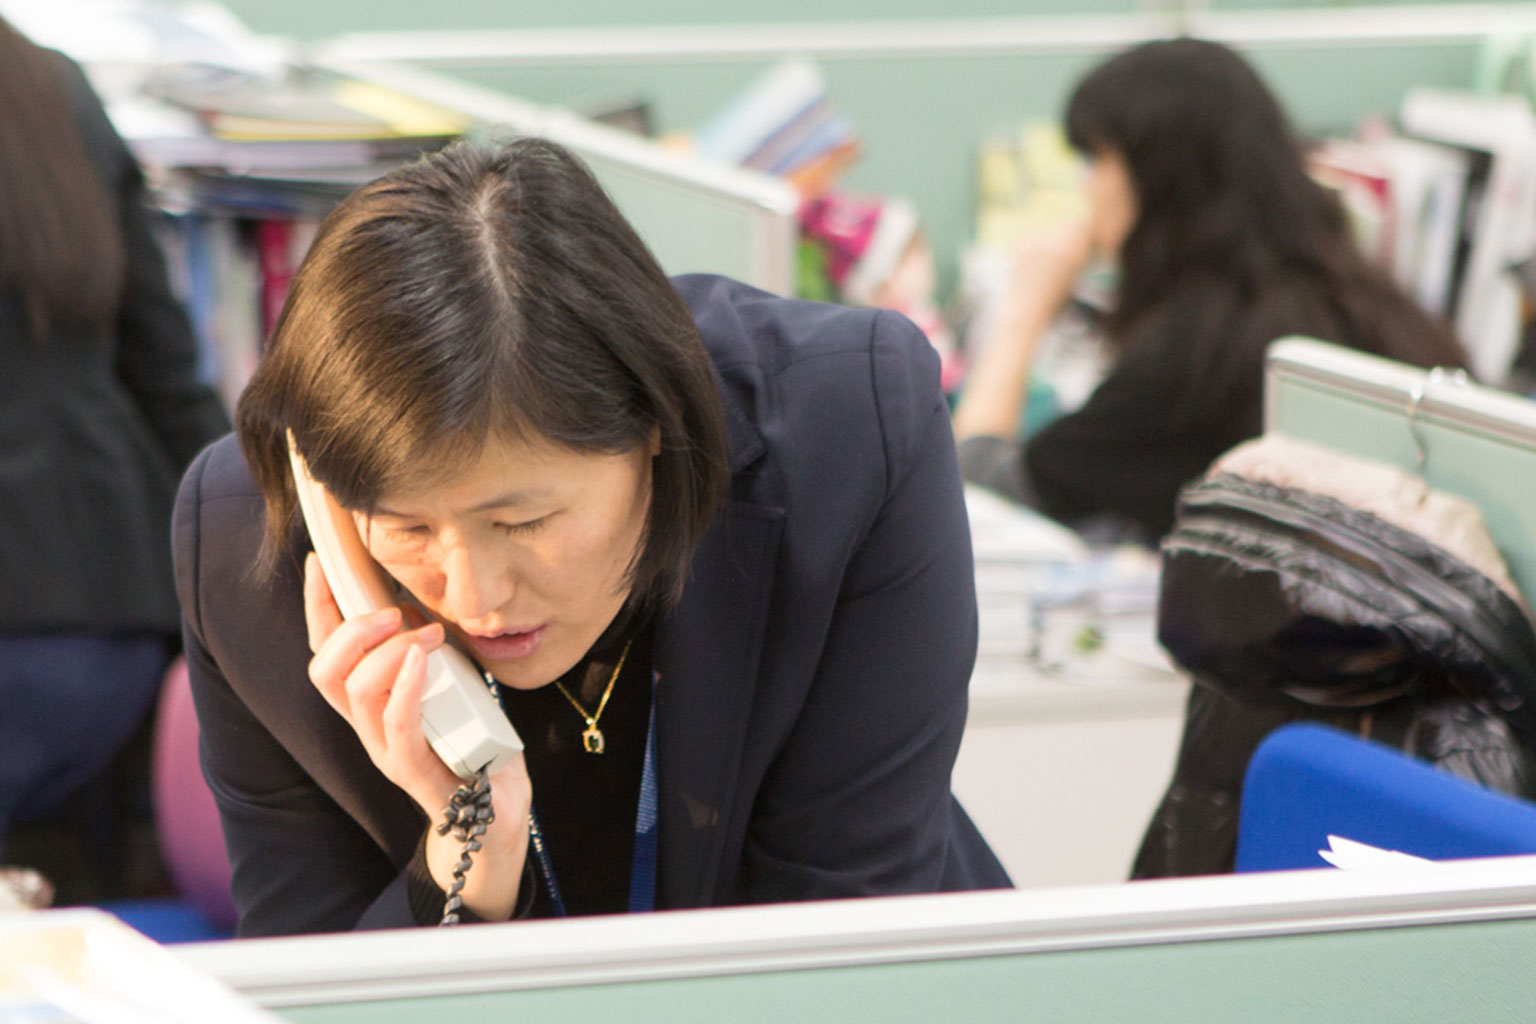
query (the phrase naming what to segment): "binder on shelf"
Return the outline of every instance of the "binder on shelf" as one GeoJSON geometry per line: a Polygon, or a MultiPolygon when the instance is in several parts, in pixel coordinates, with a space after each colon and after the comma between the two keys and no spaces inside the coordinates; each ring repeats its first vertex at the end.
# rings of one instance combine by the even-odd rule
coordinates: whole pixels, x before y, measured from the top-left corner
{"type": "Polygon", "coordinates": [[[808,60],[790,58],[779,63],[757,78],[692,134],[693,152],[706,159],[763,171],[783,178],[808,198],[828,189],[859,155],[860,143],[852,121],[833,110],[824,76],[818,67],[808,60]]]}
{"type": "Polygon", "coordinates": [[[1450,312],[1475,374],[1482,380],[1501,384],[1508,376],[1518,352],[1522,330],[1522,286],[1514,268],[1536,255],[1536,116],[1525,99],[1513,96],[1490,96],[1421,88],[1408,92],[1399,116],[1406,133],[1465,151],[1469,168],[1460,247],[1453,276],[1450,312]]]}
{"type": "Polygon", "coordinates": [[[827,87],[821,71],[810,61],[791,59],[779,63],[755,80],[718,113],[703,124],[694,135],[697,152],[707,158],[733,164],[743,164],[783,133],[800,131],[827,114],[827,87]]]}

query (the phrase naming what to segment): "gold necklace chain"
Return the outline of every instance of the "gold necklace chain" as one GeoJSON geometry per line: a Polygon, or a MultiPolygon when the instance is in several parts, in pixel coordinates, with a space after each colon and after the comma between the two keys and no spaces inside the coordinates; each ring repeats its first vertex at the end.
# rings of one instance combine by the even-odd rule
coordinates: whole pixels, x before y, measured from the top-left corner
{"type": "Polygon", "coordinates": [[[589,753],[602,755],[605,748],[605,737],[597,724],[613,691],[628,654],[633,637],[626,644],[605,688],[595,711],[589,714],[579,701],[575,698],[559,680],[555,680],[555,685],[583,718],[587,726],[582,735],[584,749],[589,753]]]}

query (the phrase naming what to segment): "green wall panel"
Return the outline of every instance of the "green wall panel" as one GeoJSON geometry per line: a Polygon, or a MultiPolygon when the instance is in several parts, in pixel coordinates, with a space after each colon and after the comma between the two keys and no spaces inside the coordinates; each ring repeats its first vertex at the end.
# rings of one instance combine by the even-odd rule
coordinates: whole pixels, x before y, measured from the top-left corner
{"type": "MultiPolygon", "coordinates": [[[[985,138],[1012,133],[1028,120],[1057,117],[1076,80],[1110,51],[978,57],[906,57],[822,60],[834,105],[856,123],[866,143],[862,159],[844,181],[851,189],[906,195],[916,204],[932,237],[946,287],[952,282],[959,252],[973,232],[975,213],[975,152],[985,138]]],[[[1314,133],[1346,131],[1366,115],[1392,115],[1407,89],[1418,84],[1463,88],[1474,81],[1479,50],[1469,44],[1255,49],[1249,54],[1286,105],[1301,130],[1314,133]]],[[[584,108],[624,99],[648,99],[659,131],[683,130],[700,123],[767,66],[762,62],[484,69],[454,72],[467,79],[536,101],[584,108]]]]}
{"type": "MultiPolygon", "coordinates": [[[[935,243],[943,291],[953,283],[959,251],[974,232],[974,153],[988,136],[1010,133],[1029,120],[1056,117],[1075,79],[1108,51],[1084,51],[1026,55],[822,60],[834,104],[856,123],[865,141],[865,155],[844,181],[852,189],[907,196],[915,202],[935,243]]],[[[315,3],[310,0],[228,0],[230,8],[257,30],[308,39],[355,31],[460,28],[610,27],[620,25],[788,23],[824,20],[884,20],[937,16],[931,0],[785,0],[771,6],[712,0],[651,0],[643,5],[606,0],[576,0],[563,4],[454,0],[427,5],[403,0],[315,3]]],[[[1479,47],[1455,44],[1254,47],[1249,51],[1302,130],[1313,133],[1346,131],[1366,115],[1391,115],[1410,86],[1468,87],[1477,80],[1479,47]]],[[[534,101],[583,109],[616,101],[647,100],[660,131],[697,126],[765,66],[763,61],[604,63],[453,71],[454,75],[534,101]]],[[[1037,13],[1120,13],[1174,7],[1178,4],[1125,0],[957,0],[943,9],[943,18],[1015,16],[1037,13]]],[[[1208,5],[1213,10],[1275,6],[1271,1],[1225,0],[1208,5]]],[[[1315,0],[1292,7],[1341,7],[1346,5],[1315,0]]]]}
{"type": "Polygon", "coordinates": [[[605,985],[432,999],[290,1008],[281,1015],[296,1024],[392,1024],[396,1021],[461,1020],[548,1020],[592,1023],[665,1021],[669,1024],[776,1024],[783,1021],[902,1022],[963,1021],[969,1024],[1013,1024],[1020,1021],[1082,1022],[1136,1021],[1142,1024],[1291,1024],[1328,1021],[1452,1022],[1528,1020],[1536,1000],[1536,973],[1528,969],[1536,950],[1536,921],[1520,920],[1118,948],[605,985]]]}

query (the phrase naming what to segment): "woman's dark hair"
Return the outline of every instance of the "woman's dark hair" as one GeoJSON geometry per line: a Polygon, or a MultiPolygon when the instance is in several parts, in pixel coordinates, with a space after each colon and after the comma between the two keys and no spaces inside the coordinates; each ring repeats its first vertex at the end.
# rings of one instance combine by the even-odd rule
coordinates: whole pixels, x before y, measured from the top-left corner
{"type": "Polygon", "coordinates": [[[611,454],[634,450],[660,431],[644,538],[629,569],[634,595],[670,600],[680,591],[694,547],[710,521],[729,477],[723,416],[714,372],[689,311],[645,246],[581,162],[555,143],[529,137],[496,147],[461,142],[402,167],[354,192],[327,217],[297,274],[267,353],[240,399],[236,418],[241,445],[267,503],[266,564],[287,545],[296,507],[284,440],[289,430],[312,472],[345,507],[368,512],[390,490],[433,483],[462,466],[490,439],[547,440],[577,452],[611,454]]]}
{"type": "Polygon", "coordinates": [[[41,49],[0,18],[0,144],[0,287],[18,302],[28,318],[31,336],[40,343],[60,330],[91,331],[110,325],[119,305],[125,278],[125,253],[117,211],[106,181],[85,150],[80,116],[70,94],[70,76],[85,82],[62,55],[41,49]]]}
{"type": "Polygon", "coordinates": [[[1276,99],[1249,65],[1227,46],[1183,37],[1139,45],[1098,66],[1079,83],[1069,101],[1065,124],[1071,145],[1087,155],[1114,153],[1124,160],[1138,200],[1138,216],[1122,247],[1120,292],[1109,329],[1121,342],[1134,338],[1143,325],[1174,308],[1197,322],[1190,339],[1212,346],[1195,359],[1214,373],[1253,361],[1237,359],[1234,349],[1246,344],[1266,345],[1273,337],[1240,338],[1244,316],[1296,333],[1308,333],[1418,365],[1461,365],[1465,358],[1447,326],[1423,311],[1355,247],[1341,203],[1306,172],[1304,152],[1276,99]]]}

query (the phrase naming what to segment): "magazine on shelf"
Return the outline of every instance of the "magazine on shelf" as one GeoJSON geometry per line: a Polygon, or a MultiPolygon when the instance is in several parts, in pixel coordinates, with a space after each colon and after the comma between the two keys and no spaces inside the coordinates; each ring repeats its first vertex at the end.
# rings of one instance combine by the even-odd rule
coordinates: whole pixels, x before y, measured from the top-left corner
{"type": "Polygon", "coordinates": [[[1480,380],[1497,385],[1506,380],[1521,343],[1523,287],[1515,269],[1536,254],[1536,116],[1527,100],[1516,96],[1495,96],[1425,88],[1411,89],[1401,106],[1400,117],[1404,133],[1465,151],[1469,164],[1459,246],[1451,310],[1458,334],[1467,348],[1472,370],[1480,380]]]}

